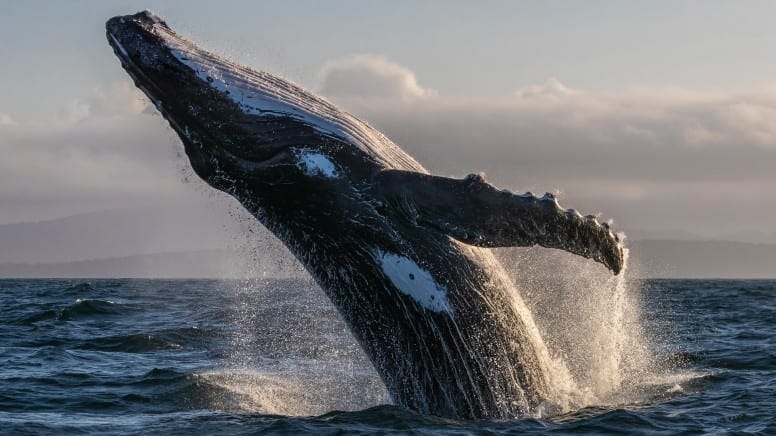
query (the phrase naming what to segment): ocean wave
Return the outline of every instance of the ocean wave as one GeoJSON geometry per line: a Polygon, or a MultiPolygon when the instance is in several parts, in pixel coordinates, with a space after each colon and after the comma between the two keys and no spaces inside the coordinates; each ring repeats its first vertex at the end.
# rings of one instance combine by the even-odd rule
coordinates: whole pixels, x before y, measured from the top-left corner
{"type": "Polygon", "coordinates": [[[109,352],[142,353],[170,350],[176,350],[192,346],[202,345],[202,343],[218,333],[208,329],[203,329],[196,326],[186,326],[177,328],[154,331],[147,333],[137,333],[107,336],[87,339],[74,347],[76,349],[109,352]]]}
{"type": "Polygon", "coordinates": [[[357,410],[366,406],[386,403],[388,399],[383,387],[370,376],[336,377],[324,370],[318,372],[302,373],[293,369],[284,371],[218,369],[209,371],[186,374],[170,370],[156,370],[135,381],[133,385],[153,387],[155,392],[154,401],[166,403],[189,410],[205,409],[239,413],[258,413],[282,416],[312,416],[332,410],[357,410]]]}
{"type": "Polygon", "coordinates": [[[102,299],[86,299],[78,298],[74,302],[63,307],[58,307],[53,304],[37,304],[26,307],[18,311],[22,312],[17,319],[12,319],[11,321],[27,325],[35,324],[42,321],[52,320],[61,321],[71,321],[112,316],[116,316],[127,315],[131,308],[121,303],[114,301],[102,299]]]}
{"type": "Polygon", "coordinates": [[[71,294],[75,293],[84,294],[88,294],[93,292],[97,290],[88,282],[83,282],[75,284],[69,286],[63,290],[61,290],[61,293],[66,294],[71,294]]]}
{"type": "Polygon", "coordinates": [[[44,309],[35,312],[31,314],[26,314],[17,320],[12,319],[11,321],[16,322],[27,325],[32,324],[39,323],[37,322],[53,319],[57,319],[62,311],[58,309],[44,309]]]}
{"type": "Polygon", "coordinates": [[[81,344],[74,348],[84,350],[135,353],[144,353],[165,350],[173,350],[180,349],[182,345],[163,335],[155,335],[149,334],[137,333],[135,334],[111,336],[86,340],[81,344]]]}
{"type": "Polygon", "coordinates": [[[230,293],[225,282],[123,280],[124,284],[113,290],[101,279],[74,289],[66,279],[5,282],[5,310],[0,313],[0,387],[0,434],[101,433],[161,434],[362,433],[518,434],[556,432],[700,433],[743,432],[775,433],[773,372],[776,365],[770,346],[774,323],[770,314],[776,282],[753,283],[751,287],[770,291],[745,294],[746,283],[659,282],[666,289],[649,291],[645,313],[656,314],[648,329],[661,337],[653,363],[655,370],[636,374],[597,404],[542,419],[461,422],[420,415],[400,407],[387,405],[389,398],[371,364],[322,296],[311,303],[302,296],[298,282],[281,282],[268,291],[261,288],[230,293]],[[75,320],[58,321],[62,310],[70,308],[75,320]]]}
{"type": "Polygon", "coordinates": [[[116,315],[121,315],[125,313],[125,306],[115,301],[98,299],[83,299],[79,298],[72,304],[62,309],[56,319],[62,321],[66,321],[92,317],[116,315]]]}

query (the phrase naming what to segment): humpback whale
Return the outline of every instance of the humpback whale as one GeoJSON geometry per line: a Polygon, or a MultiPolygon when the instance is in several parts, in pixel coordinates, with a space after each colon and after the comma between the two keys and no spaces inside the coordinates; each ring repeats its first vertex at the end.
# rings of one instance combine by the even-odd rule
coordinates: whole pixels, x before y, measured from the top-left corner
{"type": "Polygon", "coordinates": [[[551,385],[541,357],[547,353],[529,314],[490,248],[535,245],[562,250],[597,261],[617,275],[623,267],[623,249],[617,235],[606,224],[561,207],[553,194],[538,196],[501,191],[476,174],[457,179],[433,175],[378,130],[310,92],[273,74],[244,67],[202,49],[178,35],[159,17],[148,11],[112,18],[106,22],[106,37],[125,70],[179,136],[194,172],[209,185],[234,197],[297,257],[335,305],[378,372],[394,403],[422,413],[460,419],[511,418],[535,412],[550,396],[551,385]]]}

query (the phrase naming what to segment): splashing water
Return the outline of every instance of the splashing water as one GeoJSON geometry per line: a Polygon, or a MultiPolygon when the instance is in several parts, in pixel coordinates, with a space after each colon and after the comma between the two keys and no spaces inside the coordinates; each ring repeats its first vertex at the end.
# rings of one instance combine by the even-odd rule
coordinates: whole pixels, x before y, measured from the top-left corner
{"type": "Polygon", "coordinates": [[[332,304],[322,305],[327,299],[309,276],[306,281],[291,279],[287,281],[253,279],[237,282],[230,291],[233,303],[229,309],[232,326],[228,366],[201,375],[203,380],[224,390],[229,395],[222,395],[213,401],[212,407],[224,410],[234,410],[294,416],[316,415],[335,410],[360,410],[366,405],[376,405],[390,402],[386,391],[361,348],[353,340],[332,304]]]}
{"type": "MultiPolygon", "coordinates": [[[[547,401],[530,414],[540,418],[556,416],[591,406],[611,407],[645,402],[655,395],[647,389],[652,385],[676,390],[675,374],[668,388],[662,383],[667,378],[658,374],[649,336],[642,330],[640,289],[627,280],[627,249],[625,267],[617,277],[590,261],[560,251],[535,248],[507,248],[492,250],[502,265],[494,265],[494,269],[507,271],[502,279],[514,283],[514,308],[527,327],[526,335],[537,354],[539,369],[547,383],[547,401]]],[[[234,325],[230,367],[202,375],[205,379],[235,394],[234,398],[222,398],[214,405],[243,410],[294,415],[309,415],[334,410],[359,410],[365,406],[389,402],[387,393],[375,374],[364,374],[362,368],[371,366],[363,352],[354,342],[332,343],[321,337],[319,350],[311,351],[303,338],[305,323],[321,322],[329,317],[343,323],[332,305],[328,309],[333,312],[322,318],[319,306],[310,303],[309,319],[292,320],[301,315],[296,312],[278,320],[284,324],[277,331],[288,333],[271,344],[256,344],[253,328],[260,328],[262,308],[272,304],[271,293],[261,280],[248,280],[233,289],[234,303],[232,316],[234,325]],[[312,367],[304,368],[273,367],[272,359],[282,360],[281,352],[304,357],[328,355],[312,367]],[[301,329],[300,338],[293,338],[295,329],[301,329]],[[273,350],[269,357],[262,353],[262,349],[273,350]],[[315,374],[300,378],[299,374],[315,374]]],[[[293,267],[284,269],[292,276],[306,275],[302,268],[279,246],[272,250],[277,263],[288,257],[293,267]]],[[[292,291],[299,300],[309,299],[311,293],[321,292],[307,275],[308,288],[292,291]]],[[[258,231],[253,237],[262,239],[252,247],[265,245],[267,235],[258,231]]],[[[250,250],[254,257],[263,258],[267,255],[250,250]]],[[[289,298],[289,290],[285,288],[283,298],[289,298]]]]}
{"type": "MultiPolygon", "coordinates": [[[[233,308],[240,306],[240,298],[248,298],[249,315],[262,308],[249,300],[277,287],[265,300],[277,307],[297,308],[307,303],[297,288],[318,296],[316,310],[323,321],[332,313],[324,295],[300,280],[269,279],[249,284],[225,280],[96,279],[76,287],[71,279],[0,280],[0,293],[9,304],[1,317],[5,335],[0,335],[3,387],[13,395],[2,396],[0,427],[6,433],[132,433],[237,433],[271,431],[288,434],[358,432],[531,434],[628,431],[632,433],[671,432],[694,433],[774,433],[773,349],[775,280],[636,280],[644,302],[640,318],[649,337],[669,361],[684,360],[682,369],[657,358],[657,369],[635,378],[620,366],[620,387],[607,399],[613,406],[593,406],[539,420],[534,419],[461,422],[419,415],[399,407],[383,406],[387,398],[367,398],[366,392],[385,392],[367,361],[360,368],[317,373],[320,361],[336,362],[339,366],[358,361],[360,350],[345,331],[339,329],[340,344],[329,337],[339,330],[317,323],[311,331],[305,314],[300,322],[257,314],[265,321],[239,323],[233,308]],[[79,300],[118,301],[109,313],[84,309],[76,318],[62,321],[56,315],[79,300]],[[289,348],[301,337],[307,338],[305,348],[314,353],[316,343],[340,353],[295,355],[289,348]],[[181,347],[149,346],[139,350],[135,338],[141,333],[181,347]],[[241,330],[252,334],[243,341],[243,358],[233,355],[233,336],[241,330]],[[308,415],[336,409],[357,410],[314,417],[277,416],[273,414],[308,415]],[[277,337],[287,337],[292,344],[271,353],[277,337]],[[332,381],[330,390],[319,389],[316,379],[332,381]],[[251,291],[239,295],[231,289],[244,286],[251,291]],[[348,378],[346,373],[363,374],[363,378],[348,378]],[[247,369],[237,367],[245,358],[247,369]]],[[[560,359],[556,340],[544,336],[554,359],[560,359]]],[[[547,319],[537,312],[534,319],[544,332],[547,319]]],[[[578,370],[570,359],[562,361],[570,374],[578,370]]],[[[632,284],[625,282],[627,294],[633,294],[632,284]]],[[[582,387],[585,379],[577,377],[573,383],[582,387]]],[[[534,294],[524,300],[533,305],[534,294]]],[[[309,313],[306,306],[295,312],[309,313]]]]}
{"type": "Polygon", "coordinates": [[[535,323],[538,332],[533,337],[549,388],[547,404],[535,413],[539,417],[552,416],[591,406],[615,406],[645,401],[645,380],[655,378],[655,366],[650,339],[642,329],[640,291],[627,280],[627,249],[625,267],[617,277],[588,261],[560,252],[533,248],[529,249],[498,249],[498,255],[516,286],[518,305],[526,305],[524,317],[535,323]]]}

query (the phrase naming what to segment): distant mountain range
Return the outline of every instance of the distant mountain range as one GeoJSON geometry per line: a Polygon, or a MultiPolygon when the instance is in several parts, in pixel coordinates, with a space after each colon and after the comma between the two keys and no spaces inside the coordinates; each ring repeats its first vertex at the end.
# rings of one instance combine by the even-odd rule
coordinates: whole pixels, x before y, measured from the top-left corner
{"type": "Polygon", "coordinates": [[[37,222],[0,225],[0,263],[58,263],[79,260],[119,257],[165,252],[192,251],[226,248],[237,233],[237,222],[225,212],[198,208],[174,207],[148,207],[143,208],[120,210],[107,210],[81,214],[59,219],[37,222]]]}
{"type": "MultiPolygon", "coordinates": [[[[301,273],[301,268],[292,261],[280,262],[270,256],[263,257],[257,254],[247,254],[225,249],[157,253],[99,259],[48,263],[0,263],[0,277],[31,278],[51,277],[74,278],[118,277],[131,278],[147,277],[154,278],[235,278],[265,275],[283,277],[301,273]]],[[[647,240],[630,242],[632,274],[647,278],[776,278],[776,245],[718,241],[693,241],[647,240]]]]}
{"type": "Polygon", "coordinates": [[[225,278],[242,277],[246,275],[247,267],[236,252],[228,250],[204,250],[200,251],[146,254],[122,257],[54,263],[0,263],[0,277],[29,278],[44,278],[48,277],[67,278],[107,278],[111,277],[132,278],[225,278]]]}
{"type": "MultiPolygon", "coordinates": [[[[180,209],[149,208],[145,209],[103,211],[43,222],[0,225],[0,277],[142,277],[183,278],[240,277],[261,275],[286,276],[301,273],[301,269],[279,242],[262,230],[247,236],[240,217],[234,217],[224,212],[180,209]]],[[[746,242],[648,239],[629,241],[631,273],[641,277],[729,278],[776,278],[776,244],[755,244],[746,242]]]]}

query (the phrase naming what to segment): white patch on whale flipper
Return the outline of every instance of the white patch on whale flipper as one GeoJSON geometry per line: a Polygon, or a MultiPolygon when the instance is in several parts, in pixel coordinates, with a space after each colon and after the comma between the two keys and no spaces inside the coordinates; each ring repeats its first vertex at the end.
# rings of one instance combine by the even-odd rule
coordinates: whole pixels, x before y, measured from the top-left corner
{"type": "Polygon", "coordinates": [[[452,312],[447,296],[447,292],[445,288],[437,284],[429,272],[423,269],[410,259],[406,257],[377,250],[376,257],[380,260],[382,269],[396,288],[402,293],[411,297],[427,309],[437,312],[452,312]]]}
{"type": "Polygon", "coordinates": [[[334,163],[324,154],[310,150],[303,149],[299,151],[299,161],[297,165],[309,176],[321,175],[330,178],[334,178],[338,177],[337,169],[334,163]]]}

